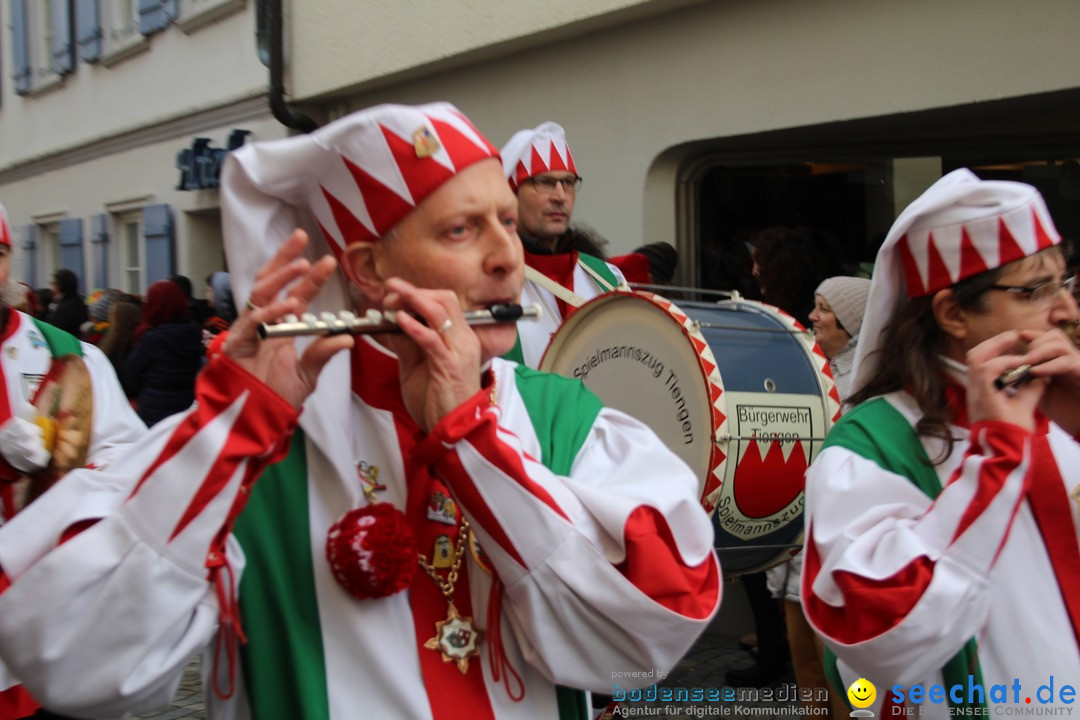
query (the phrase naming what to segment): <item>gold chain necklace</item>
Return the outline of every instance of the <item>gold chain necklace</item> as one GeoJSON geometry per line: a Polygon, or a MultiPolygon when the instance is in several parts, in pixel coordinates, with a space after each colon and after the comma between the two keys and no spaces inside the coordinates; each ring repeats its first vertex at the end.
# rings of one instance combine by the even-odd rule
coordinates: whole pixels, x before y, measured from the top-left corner
{"type": "MultiPolygon", "coordinates": [[[[440,651],[444,662],[455,662],[462,675],[468,671],[469,659],[479,655],[479,644],[483,633],[475,627],[472,616],[461,616],[453,601],[455,587],[468,543],[470,524],[462,513],[458,527],[458,534],[449,570],[444,580],[435,565],[428,562],[427,558],[422,552],[417,555],[419,565],[436,584],[447,601],[448,612],[445,620],[436,622],[435,635],[424,643],[424,648],[440,651]]],[[[496,404],[496,383],[493,372],[489,398],[492,405],[496,404]]]]}
{"type": "Polygon", "coordinates": [[[482,633],[475,626],[471,616],[461,616],[453,603],[453,596],[467,545],[470,526],[463,514],[458,527],[458,535],[453,555],[452,563],[445,579],[441,577],[436,567],[427,561],[427,557],[422,553],[418,553],[418,562],[420,566],[438,586],[448,604],[448,612],[446,620],[436,622],[435,635],[424,643],[425,648],[440,651],[444,662],[455,662],[458,668],[464,675],[468,670],[469,659],[479,655],[479,644],[482,633]]]}

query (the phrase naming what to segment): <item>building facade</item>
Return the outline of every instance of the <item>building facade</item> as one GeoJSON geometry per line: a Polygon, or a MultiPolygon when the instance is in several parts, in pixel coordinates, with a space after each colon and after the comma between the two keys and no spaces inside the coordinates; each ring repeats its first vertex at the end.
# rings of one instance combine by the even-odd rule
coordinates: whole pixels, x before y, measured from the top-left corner
{"type": "Polygon", "coordinates": [[[0,20],[7,31],[0,44],[4,74],[0,79],[0,201],[8,210],[16,243],[12,276],[35,287],[48,284],[53,270],[64,266],[79,274],[82,291],[110,286],[141,294],[151,282],[178,273],[190,276],[198,288],[207,274],[224,267],[216,185],[220,163],[228,146],[249,137],[282,137],[287,130],[274,121],[267,106],[267,70],[257,55],[255,3],[250,0],[11,0],[0,4],[0,20]]]}
{"type": "Polygon", "coordinates": [[[448,100],[459,106],[495,144],[502,144],[515,130],[553,119],[564,126],[584,180],[574,217],[609,239],[612,254],[662,239],[680,248],[679,283],[707,287],[731,287],[747,272],[742,242],[756,229],[778,223],[817,225],[840,238],[852,262],[870,260],[896,212],[944,172],[965,164],[986,175],[1023,179],[1041,187],[1064,234],[1080,232],[1080,149],[1076,131],[1080,117],[1080,5],[1070,0],[952,2],[867,0],[549,0],[545,3],[414,0],[10,0],[0,5],[6,35],[0,43],[0,193],[17,235],[16,275],[38,286],[55,267],[81,264],[85,287],[114,286],[136,291],[171,270],[198,280],[223,264],[214,169],[231,140],[282,137],[292,132],[268,110],[268,68],[260,62],[256,37],[269,15],[283,14],[284,86],[291,110],[319,124],[374,103],[448,100]],[[190,166],[182,184],[178,160],[186,151],[190,166]]]}

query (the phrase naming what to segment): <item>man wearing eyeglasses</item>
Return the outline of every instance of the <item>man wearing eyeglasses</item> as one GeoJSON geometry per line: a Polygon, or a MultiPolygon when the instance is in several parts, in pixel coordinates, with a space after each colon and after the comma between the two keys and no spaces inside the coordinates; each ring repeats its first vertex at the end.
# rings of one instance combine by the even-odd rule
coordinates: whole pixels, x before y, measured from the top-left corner
{"type": "MultiPolygon", "coordinates": [[[[807,533],[802,595],[806,616],[841,661],[842,687],[861,676],[890,691],[878,693],[887,705],[920,700],[906,688],[939,686],[938,701],[924,703],[919,713],[944,719],[958,712],[949,706],[974,705],[961,714],[989,714],[989,704],[1069,706],[1074,698],[1058,693],[1062,679],[1080,677],[1080,550],[1077,539],[1080,468],[1080,353],[1070,337],[1079,317],[1057,231],[1037,190],[1016,182],[980,181],[968,170],[957,170],[938,181],[900,215],[879,252],[854,366],[852,408],[834,426],[807,476],[807,533]],[[1055,690],[1037,689],[1055,681],[1055,690]]],[[[878,717],[904,712],[878,706],[878,717]]]]}
{"type": "Polygon", "coordinates": [[[570,226],[577,193],[582,181],[568,146],[563,128],[554,122],[545,122],[533,129],[525,129],[514,134],[501,151],[504,172],[518,199],[518,232],[525,250],[526,280],[522,300],[523,305],[538,303],[543,309],[542,320],[519,326],[519,342],[507,357],[534,368],[538,366],[551,337],[573,309],[591,298],[625,284],[625,278],[617,268],[603,260],[603,253],[596,239],[580,229],[570,226]]]}

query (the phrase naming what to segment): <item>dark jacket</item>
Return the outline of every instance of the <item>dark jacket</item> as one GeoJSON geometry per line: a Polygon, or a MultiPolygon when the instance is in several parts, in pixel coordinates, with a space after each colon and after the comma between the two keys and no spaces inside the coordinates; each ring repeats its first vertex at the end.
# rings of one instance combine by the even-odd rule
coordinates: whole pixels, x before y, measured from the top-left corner
{"type": "Polygon", "coordinates": [[[88,310],[81,295],[62,295],[49,306],[45,320],[50,324],[73,335],[77,338],[81,336],[81,325],[88,320],[88,310]]]}
{"type": "Polygon", "coordinates": [[[194,402],[194,388],[196,376],[201,368],[204,350],[202,343],[200,327],[192,321],[163,323],[147,329],[134,346],[124,362],[121,380],[128,397],[136,400],[136,412],[148,426],[189,407],[194,402]]]}

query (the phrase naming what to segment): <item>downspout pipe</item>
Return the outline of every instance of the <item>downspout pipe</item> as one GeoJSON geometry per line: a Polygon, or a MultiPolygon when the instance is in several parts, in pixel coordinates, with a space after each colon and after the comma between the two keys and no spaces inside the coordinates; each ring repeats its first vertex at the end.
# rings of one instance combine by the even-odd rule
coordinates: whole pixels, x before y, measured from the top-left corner
{"type": "Polygon", "coordinates": [[[308,133],[318,128],[319,124],[311,117],[295,112],[289,108],[285,101],[285,90],[283,81],[284,69],[284,49],[282,0],[265,0],[267,9],[267,44],[269,52],[269,104],[273,117],[286,127],[308,133]]]}

